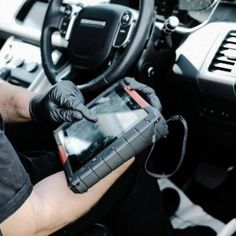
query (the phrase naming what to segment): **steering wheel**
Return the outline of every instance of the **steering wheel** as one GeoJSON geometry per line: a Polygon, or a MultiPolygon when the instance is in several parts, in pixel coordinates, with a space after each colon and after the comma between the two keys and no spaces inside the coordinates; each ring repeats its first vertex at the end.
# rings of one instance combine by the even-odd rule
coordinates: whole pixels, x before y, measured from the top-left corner
{"type": "Polygon", "coordinates": [[[41,39],[41,47],[42,65],[49,80],[53,85],[63,79],[74,80],[80,89],[89,91],[102,88],[124,77],[130,69],[139,58],[149,38],[151,29],[155,21],[154,8],[154,0],[140,0],[139,14],[133,9],[122,5],[114,4],[100,4],[80,8],[78,5],[75,11],[71,5],[63,3],[63,0],[51,0],[48,6],[43,25],[41,39]],[[58,31],[69,42],[65,50],[68,60],[59,65],[55,65],[52,55],[53,50],[52,39],[53,33],[58,31]],[[96,74],[95,78],[80,81],[78,71],[96,74]],[[101,73],[100,68],[105,68],[101,73]]]}

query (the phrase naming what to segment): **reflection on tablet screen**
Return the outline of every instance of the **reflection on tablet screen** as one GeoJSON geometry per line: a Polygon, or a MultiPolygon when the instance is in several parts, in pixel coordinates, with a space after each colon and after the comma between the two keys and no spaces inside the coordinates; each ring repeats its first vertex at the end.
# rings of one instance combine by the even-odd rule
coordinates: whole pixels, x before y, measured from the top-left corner
{"type": "Polygon", "coordinates": [[[73,170],[77,170],[77,169],[95,156],[117,138],[129,129],[136,125],[140,121],[147,116],[146,111],[139,106],[125,91],[118,90],[112,92],[108,95],[99,99],[91,108],[92,112],[96,113],[98,120],[96,123],[90,122],[85,119],[66,126],[64,130],[64,146],[66,150],[69,155],[69,160],[71,164],[73,170]]]}

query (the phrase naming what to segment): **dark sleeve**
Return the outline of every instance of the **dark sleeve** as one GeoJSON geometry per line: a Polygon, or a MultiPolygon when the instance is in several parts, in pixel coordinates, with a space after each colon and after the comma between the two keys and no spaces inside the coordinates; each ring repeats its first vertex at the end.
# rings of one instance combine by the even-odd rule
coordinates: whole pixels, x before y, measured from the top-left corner
{"type": "Polygon", "coordinates": [[[29,177],[19,159],[17,154],[2,130],[0,130],[0,224],[5,220],[19,208],[25,201],[28,197],[32,191],[32,185],[29,177]]]}

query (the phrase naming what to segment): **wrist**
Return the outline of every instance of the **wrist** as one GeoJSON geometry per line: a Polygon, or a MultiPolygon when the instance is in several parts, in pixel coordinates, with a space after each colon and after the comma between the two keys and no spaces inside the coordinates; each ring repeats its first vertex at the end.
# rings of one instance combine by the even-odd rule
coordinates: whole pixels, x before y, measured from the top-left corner
{"type": "Polygon", "coordinates": [[[29,103],[31,99],[34,95],[34,93],[24,88],[10,84],[7,82],[0,80],[0,112],[4,121],[10,123],[27,121],[31,120],[29,113],[29,103]]]}
{"type": "Polygon", "coordinates": [[[43,118],[45,115],[46,111],[41,110],[41,106],[40,105],[42,101],[42,96],[38,95],[36,95],[32,97],[29,102],[29,115],[31,119],[32,120],[37,123],[43,123],[43,118]]]}
{"type": "Polygon", "coordinates": [[[30,113],[30,107],[29,109],[31,99],[36,95],[32,92],[28,91],[21,91],[23,92],[18,92],[14,97],[13,102],[15,109],[17,120],[19,122],[29,121],[32,120],[30,113]]]}

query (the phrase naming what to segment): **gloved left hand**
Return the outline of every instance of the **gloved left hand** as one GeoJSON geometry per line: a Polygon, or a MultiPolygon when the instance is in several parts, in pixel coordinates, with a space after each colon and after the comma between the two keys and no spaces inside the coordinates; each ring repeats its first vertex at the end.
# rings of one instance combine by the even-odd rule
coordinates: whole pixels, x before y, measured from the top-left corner
{"type": "Polygon", "coordinates": [[[37,95],[31,99],[29,107],[31,117],[35,122],[40,123],[57,123],[77,121],[83,118],[87,119],[87,120],[96,122],[96,118],[84,104],[84,99],[82,94],[80,90],[70,81],[61,81],[55,85],[47,92],[41,95],[37,95]]]}
{"type": "Polygon", "coordinates": [[[136,81],[134,78],[130,77],[126,77],[124,80],[124,83],[130,88],[140,92],[141,94],[145,96],[145,97],[152,107],[156,109],[161,112],[162,108],[160,101],[153,88],[152,88],[147,85],[136,81]]]}
{"type": "Polygon", "coordinates": [[[126,77],[125,79],[124,77],[124,84],[130,88],[131,89],[133,89],[140,93],[145,99],[151,105],[154,110],[153,111],[157,114],[158,118],[158,121],[155,126],[156,127],[155,134],[155,140],[157,141],[159,139],[168,135],[168,127],[165,119],[162,115],[161,112],[162,108],[161,103],[157,95],[156,94],[154,89],[145,84],[139,82],[134,79],[135,78],[130,77],[126,77]]]}

